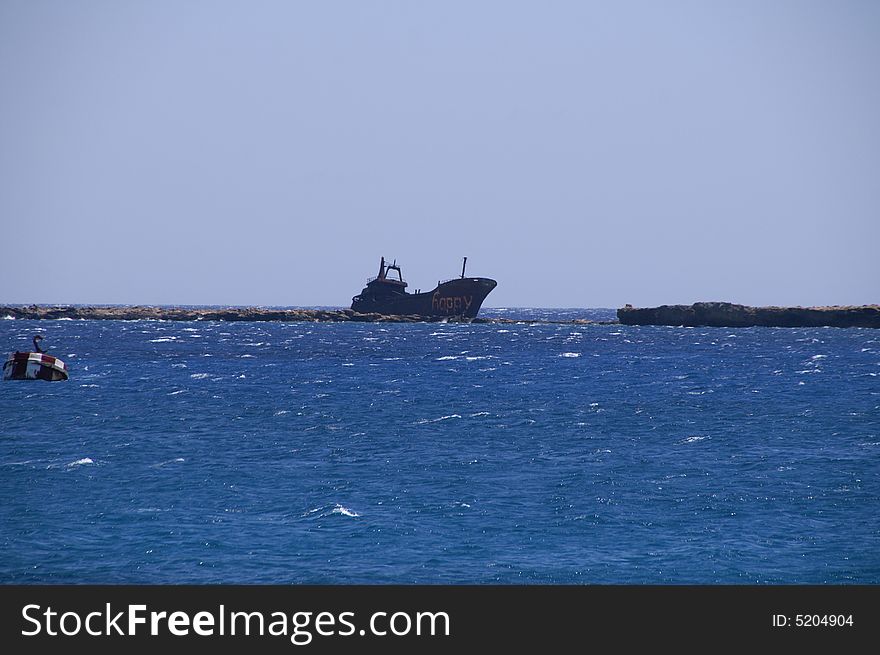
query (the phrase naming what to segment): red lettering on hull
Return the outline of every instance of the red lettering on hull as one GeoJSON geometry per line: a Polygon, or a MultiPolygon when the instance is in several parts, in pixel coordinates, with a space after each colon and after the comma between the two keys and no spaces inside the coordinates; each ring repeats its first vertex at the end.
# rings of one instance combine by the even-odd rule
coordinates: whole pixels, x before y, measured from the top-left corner
{"type": "Polygon", "coordinates": [[[461,296],[441,296],[438,292],[434,292],[432,299],[432,310],[454,315],[465,314],[472,304],[473,299],[473,295],[461,296]]]}

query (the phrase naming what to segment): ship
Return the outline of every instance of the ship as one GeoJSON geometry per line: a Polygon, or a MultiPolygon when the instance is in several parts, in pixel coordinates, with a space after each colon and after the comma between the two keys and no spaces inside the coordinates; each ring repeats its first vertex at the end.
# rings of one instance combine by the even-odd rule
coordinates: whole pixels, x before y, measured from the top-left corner
{"type": "Polygon", "coordinates": [[[353,297],[351,310],[361,313],[377,313],[387,315],[413,315],[428,318],[448,318],[457,317],[471,319],[475,318],[484,300],[497,285],[496,280],[479,277],[465,277],[465,270],[468,258],[464,256],[461,277],[439,282],[432,291],[410,293],[406,291],[408,285],[403,278],[400,267],[395,260],[389,265],[382,256],[378,276],[368,279],[366,286],[359,295],[353,297]]]}
{"type": "Polygon", "coordinates": [[[39,342],[44,338],[40,335],[33,337],[34,351],[17,352],[10,354],[3,367],[3,380],[30,380],[61,381],[68,380],[69,376],[66,364],[56,357],[46,354],[42,349],[39,342]]]}

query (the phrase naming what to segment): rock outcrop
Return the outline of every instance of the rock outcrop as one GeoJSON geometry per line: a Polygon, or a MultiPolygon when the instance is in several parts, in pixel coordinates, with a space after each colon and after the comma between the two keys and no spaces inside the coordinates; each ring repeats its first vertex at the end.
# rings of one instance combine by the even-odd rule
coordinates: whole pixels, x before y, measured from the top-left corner
{"type": "Polygon", "coordinates": [[[502,318],[430,317],[415,315],[386,315],[375,313],[359,313],[349,309],[274,309],[254,307],[194,308],[159,306],[58,306],[28,305],[24,306],[0,306],[0,318],[51,320],[70,319],[103,320],[156,320],[179,321],[271,321],[294,322],[384,322],[403,323],[426,322],[507,323],[537,322],[585,325],[595,323],[587,318],[562,321],[526,321],[502,318]]]}
{"type": "Polygon", "coordinates": [[[156,306],[55,306],[30,305],[26,306],[0,306],[0,317],[10,316],[17,319],[49,319],[126,320],[214,321],[248,321],[333,322],[353,321],[372,322],[413,322],[427,320],[419,316],[390,316],[358,313],[348,309],[274,309],[254,307],[199,308],[156,306]]]}
{"type": "Polygon", "coordinates": [[[753,307],[723,302],[701,302],[690,305],[668,305],[652,308],[635,308],[629,305],[616,311],[620,324],[637,325],[738,327],[762,326],[769,327],[857,327],[880,328],[880,305],[813,307],[753,307]]]}

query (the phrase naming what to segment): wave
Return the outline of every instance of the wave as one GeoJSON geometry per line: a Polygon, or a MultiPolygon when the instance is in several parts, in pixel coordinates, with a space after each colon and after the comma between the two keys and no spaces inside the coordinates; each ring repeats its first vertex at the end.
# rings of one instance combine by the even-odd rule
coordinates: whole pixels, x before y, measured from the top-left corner
{"type": "Polygon", "coordinates": [[[331,512],[331,514],[338,514],[350,517],[359,517],[360,514],[337,503],[331,512]]]}
{"type": "Polygon", "coordinates": [[[152,468],[161,468],[166,466],[170,464],[181,463],[185,462],[185,459],[181,457],[178,457],[173,459],[161,462],[153,465],[152,468]]]}
{"type": "Polygon", "coordinates": [[[67,464],[67,468],[70,468],[78,466],[94,464],[94,461],[88,457],[83,458],[67,464]]]}
{"type": "Polygon", "coordinates": [[[458,419],[463,418],[458,414],[451,414],[453,415],[448,415],[433,419],[422,419],[416,422],[417,425],[432,423],[450,419],[458,419]]]}

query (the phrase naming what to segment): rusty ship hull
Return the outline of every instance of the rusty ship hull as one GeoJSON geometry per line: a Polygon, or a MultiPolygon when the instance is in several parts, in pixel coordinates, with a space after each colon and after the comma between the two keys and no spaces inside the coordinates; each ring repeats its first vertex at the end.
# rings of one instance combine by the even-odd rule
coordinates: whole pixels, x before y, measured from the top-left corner
{"type": "Polygon", "coordinates": [[[475,318],[484,300],[497,285],[496,280],[480,277],[465,277],[463,268],[461,277],[439,283],[433,290],[420,293],[408,293],[397,264],[386,265],[383,257],[380,266],[379,275],[369,281],[361,293],[352,299],[351,310],[363,313],[376,313],[390,315],[415,315],[430,318],[456,317],[475,318]],[[397,280],[387,275],[394,270],[398,275],[397,280]]]}

